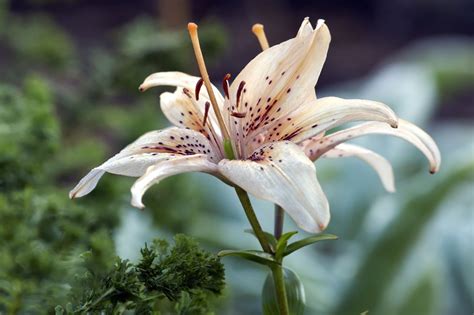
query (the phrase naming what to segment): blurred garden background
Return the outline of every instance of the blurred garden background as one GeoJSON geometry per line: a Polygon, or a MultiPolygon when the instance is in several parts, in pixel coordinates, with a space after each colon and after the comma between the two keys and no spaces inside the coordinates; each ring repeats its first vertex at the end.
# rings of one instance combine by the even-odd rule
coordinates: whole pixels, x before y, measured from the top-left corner
{"type": "MultiPolygon", "coordinates": [[[[92,195],[71,202],[67,193],[87,171],[145,132],[169,125],[159,110],[159,90],[139,94],[138,85],[152,72],[176,70],[198,74],[186,28],[187,21],[197,21],[211,77],[218,82],[228,72],[234,75],[261,50],[250,29],[255,22],[263,23],[271,45],[294,36],[303,18],[309,16],[312,22],[324,17],[332,33],[332,45],[318,85],[318,95],[373,99],[389,104],[399,116],[418,124],[431,134],[440,147],[443,160],[440,174],[430,176],[426,162],[418,150],[400,140],[372,136],[358,141],[387,157],[394,164],[397,193],[386,194],[374,171],[358,159],[316,161],[319,178],[331,204],[332,220],[327,231],[339,236],[339,240],[316,244],[287,258],[287,265],[297,271],[306,287],[307,314],[344,314],[465,315],[474,313],[474,2],[469,0],[319,1],[266,0],[262,1],[118,0],[0,0],[0,314],[61,314],[80,310],[80,306],[124,281],[112,277],[118,256],[136,264],[146,243],[158,238],[173,242],[173,236],[182,233],[195,238],[205,250],[215,253],[222,249],[259,248],[255,238],[243,232],[249,226],[232,189],[212,177],[201,174],[180,175],[163,181],[146,193],[144,212],[129,206],[131,179],[107,174],[92,195]]],[[[220,298],[204,292],[200,296],[202,309],[193,309],[186,299],[152,306],[155,313],[170,314],[260,314],[260,291],[267,273],[263,267],[225,257],[226,286],[220,298]]],[[[256,212],[267,231],[273,229],[273,205],[255,199],[256,212]]],[[[288,218],[284,229],[297,229],[288,218]]]]}

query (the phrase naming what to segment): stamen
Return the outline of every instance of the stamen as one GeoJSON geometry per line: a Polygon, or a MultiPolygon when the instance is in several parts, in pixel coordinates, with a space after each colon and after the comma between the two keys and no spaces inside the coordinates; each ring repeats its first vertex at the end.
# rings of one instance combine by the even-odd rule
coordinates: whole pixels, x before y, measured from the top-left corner
{"type": "Polygon", "coordinates": [[[188,29],[192,43],[201,76],[208,93],[210,101],[216,116],[217,120],[222,131],[223,137],[226,140],[230,139],[229,133],[227,129],[220,111],[209,77],[204,60],[204,58],[200,46],[198,34],[198,26],[194,23],[188,23],[188,29]]]}
{"type": "Polygon", "coordinates": [[[210,107],[211,104],[208,102],[206,102],[205,105],[205,109],[203,121],[203,126],[207,125],[206,124],[207,118],[208,118],[208,114],[210,107]]]}
{"type": "Polygon", "coordinates": [[[230,99],[229,90],[229,82],[228,82],[231,77],[231,73],[230,75],[229,73],[225,75],[222,82],[222,86],[225,94],[225,97],[228,99],[230,99]]]}
{"type": "Polygon", "coordinates": [[[264,31],[264,26],[261,24],[254,24],[252,28],[252,31],[257,38],[259,42],[262,49],[263,50],[265,50],[269,48],[269,44],[264,31]]]}
{"type": "Polygon", "coordinates": [[[195,97],[197,102],[199,99],[200,90],[202,86],[204,81],[202,80],[204,79],[200,78],[197,83],[195,89],[195,97]]]}
{"type": "Polygon", "coordinates": [[[231,114],[230,115],[237,118],[242,118],[246,117],[246,114],[248,113],[244,112],[231,112],[231,114]]]}
{"type": "Polygon", "coordinates": [[[237,110],[239,108],[240,100],[242,92],[243,89],[246,83],[245,81],[241,81],[238,87],[236,95],[236,106],[237,110]]]}

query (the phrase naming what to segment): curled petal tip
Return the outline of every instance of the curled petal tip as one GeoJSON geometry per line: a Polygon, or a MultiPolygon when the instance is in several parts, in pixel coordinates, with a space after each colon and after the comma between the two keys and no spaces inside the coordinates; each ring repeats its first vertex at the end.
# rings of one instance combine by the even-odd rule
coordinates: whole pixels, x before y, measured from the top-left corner
{"type": "Polygon", "coordinates": [[[71,191],[69,194],[69,198],[71,199],[75,199],[76,197],[76,193],[75,193],[71,191]]]}
{"type": "Polygon", "coordinates": [[[394,121],[390,123],[390,126],[395,129],[397,129],[399,125],[398,121],[394,121]]]}
{"type": "Polygon", "coordinates": [[[144,92],[146,90],[144,86],[142,85],[140,85],[138,89],[140,92],[144,92]]]}
{"type": "Polygon", "coordinates": [[[318,224],[319,227],[321,232],[325,230],[327,226],[328,225],[326,225],[322,223],[318,224]]]}
{"type": "Polygon", "coordinates": [[[132,198],[131,204],[132,206],[141,210],[142,210],[146,207],[145,206],[142,202],[141,200],[137,200],[134,198],[132,198]]]}

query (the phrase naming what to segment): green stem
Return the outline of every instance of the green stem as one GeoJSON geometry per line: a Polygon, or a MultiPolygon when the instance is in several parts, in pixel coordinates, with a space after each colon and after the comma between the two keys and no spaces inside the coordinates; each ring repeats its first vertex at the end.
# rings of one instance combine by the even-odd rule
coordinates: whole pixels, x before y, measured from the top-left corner
{"type": "Polygon", "coordinates": [[[287,297],[286,293],[285,282],[283,272],[283,268],[280,264],[271,268],[272,272],[278,305],[280,311],[280,315],[289,315],[289,309],[287,297]]]}
{"type": "Polygon", "coordinates": [[[239,187],[235,187],[236,192],[243,207],[248,220],[249,221],[254,232],[263,250],[268,253],[272,253],[271,248],[265,236],[251,204],[249,197],[246,191],[239,187]]]}
{"type": "Polygon", "coordinates": [[[284,217],[284,211],[279,205],[275,205],[275,210],[274,231],[274,235],[277,240],[281,237],[283,231],[284,217]]]}

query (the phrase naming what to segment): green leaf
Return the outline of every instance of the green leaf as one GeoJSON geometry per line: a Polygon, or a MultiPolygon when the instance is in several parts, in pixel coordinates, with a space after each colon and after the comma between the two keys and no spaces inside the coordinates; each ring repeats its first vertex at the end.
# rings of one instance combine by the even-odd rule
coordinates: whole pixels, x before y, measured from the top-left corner
{"type": "MultiPolygon", "coordinates": [[[[265,237],[271,246],[273,250],[276,250],[277,245],[277,241],[273,234],[269,233],[270,232],[263,231],[263,233],[265,236],[265,237]]],[[[252,229],[246,229],[245,232],[251,234],[256,237],[256,235],[252,229]]]]}
{"type": "Polygon", "coordinates": [[[341,298],[337,307],[332,313],[337,314],[343,313],[350,309],[356,312],[368,309],[377,309],[382,299],[389,290],[401,267],[425,228],[432,220],[440,206],[450,195],[454,191],[462,184],[474,180],[474,163],[470,160],[467,162],[458,164],[450,169],[444,170],[435,177],[425,183],[420,191],[408,191],[397,215],[392,222],[377,239],[375,243],[368,252],[362,262],[347,290],[341,298]]]}
{"type": "Polygon", "coordinates": [[[276,252],[275,257],[277,261],[281,261],[282,257],[284,257],[284,253],[287,247],[287,243],[289,239],[293,236],[299,232],[295,231],[291,231],[293,232],[288,232],[282,235],[281,236],[278,241],[276,247],[276,252]]]}
{"type": "Polygon", "coordinates": [[[317,234],[319,235],[315,235],[302,239],[291,244],[287,247],[284,253],[284,256],[286,256],[301,248],[323,240],[335,240],[339,238],[335,235],[329,234],[317,234]]]}
{"type": "Polygon", "coordinates": [[[262,251],[254,250],[223,250],[218,253],[219,258],[220,257],[231,256],[235,256],[243,258],[263,265],[272,266],[278,264],[278,263],[271,254],[266,253],[262,251]]]}

